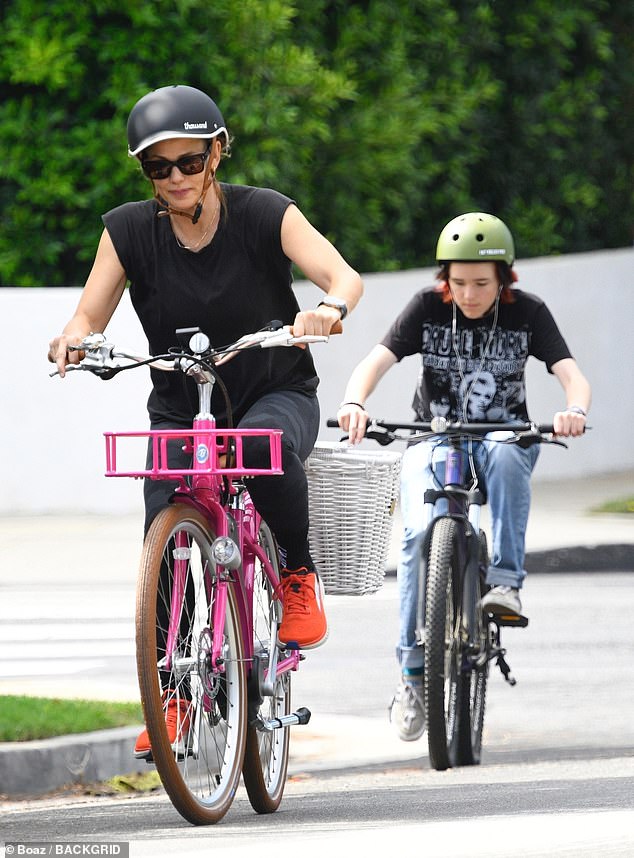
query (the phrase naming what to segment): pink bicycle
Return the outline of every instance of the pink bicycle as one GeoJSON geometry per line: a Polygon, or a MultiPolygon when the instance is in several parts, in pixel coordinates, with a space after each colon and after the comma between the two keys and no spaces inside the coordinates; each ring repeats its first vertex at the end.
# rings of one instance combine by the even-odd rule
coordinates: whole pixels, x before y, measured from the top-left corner
{"type": "Polygon", "coordinates": [[[277,632],[281,617],[279,558],[273,534],[254,508],[244,480],[251,476],[281,474],[281,430],[217,429],[210,410],[212,388],[216,381],[223,387],[214,367],[244,350],[327,341],[328,337],[294,337],[290,328],[272,326],[220,349],[211,349],[209,339],[195,328],[176,332],[189,340],[188,348],[173,349],[168,355],[139,357],[117,349],[100,334],[90,334],[76,349],[85,353],[80,363],[66,368],[86,370],[104,378],[141,365],[184,373],[196,379],[200,407],[191,430],[106,433],[107,476],[178,480],[173,502],[155,517],[144,542],[137,586],[136,627],[137,670],[144,716],[151,744],[151,759],[173,804],[183,817],[195,824],[212,824],[221,820],[232,804],[242,774],[251,805],[258,813],[274,813],[281,801],[286,780],[289,752],[289,726],[309,723],[310,711],[303,707],[291,713],[291,674],[304,658],[300,651],[278,641],[277,632]],[[150,438],[153,465],[145,470],[126,470],[117,466],[124,443],[131,438],[150,438]],[[255,470],[244,465],[244,449],[252,436],[269,439],[270,467],[255,470]],[[170,468],[168,450],[175,442],[191,454],[191,468],[170,468]],[[170,741],[164,716],[169,705],[177,705],[177,741],[170,741]]]}

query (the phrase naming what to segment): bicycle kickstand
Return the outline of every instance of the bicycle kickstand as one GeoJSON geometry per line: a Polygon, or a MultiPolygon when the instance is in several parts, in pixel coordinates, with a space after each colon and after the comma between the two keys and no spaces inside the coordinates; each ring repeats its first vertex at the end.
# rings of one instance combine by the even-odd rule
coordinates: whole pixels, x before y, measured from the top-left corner
{"type": "Polygon", "coordinates": [[[512,675],[510,666],[504,657],[506,651],[502,649],[498,654],[496,661],[496,663],[504,677],[505,681],[509,683],[512,686],[516,685],[517,681],[512,675]]]}
{"type": "Polygon", "coordinates": [[[493,641],[494,645],[493,650],[493,654],[496,660],[496,664],[500,670],[506,682],[507,682],[512,686],[516,685],[517,681],[512,675],[510,666],[505,658],[506,653],[506,649],[501,646],[500,629],[499,623],[495,623],[494,637],[493,641]]]}

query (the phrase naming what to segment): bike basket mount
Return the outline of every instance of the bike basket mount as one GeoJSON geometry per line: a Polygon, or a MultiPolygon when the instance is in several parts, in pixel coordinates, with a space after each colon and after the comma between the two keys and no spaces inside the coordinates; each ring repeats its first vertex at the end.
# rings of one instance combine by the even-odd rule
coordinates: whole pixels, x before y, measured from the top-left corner
{"type": "Polygon", "coordinates": [[[173,479],[194,475],[222,475],[233,477],[282,474],[281,430],[234,429],[188,429],[184,430],[151,430],[139,432],[104,433],[106,442],[106,476],[133,477],[156,479],[173,479]],[[121,449],[134,439],[143,439],[151,441],[152,466],[143,470],[128,468],[119,462],[124,456],[121,449]],[[263,438],[269,441],[269,466],[260,468],[248,467],[244,462],[244,444],[251,438],[263,438]],[[191,468],[169,466],[168,450],[175,442],[192,456],[191,468]]]}
{"type": "Polygon", "coordinates": [[[309,537],[312,556],[327,594],[364,595],[374,593],[382,586],[399,488],[401,453],[352,449],[347,444],[322,442],[317,444],[305,464],[309,493],[310,528],[309,537]]]}

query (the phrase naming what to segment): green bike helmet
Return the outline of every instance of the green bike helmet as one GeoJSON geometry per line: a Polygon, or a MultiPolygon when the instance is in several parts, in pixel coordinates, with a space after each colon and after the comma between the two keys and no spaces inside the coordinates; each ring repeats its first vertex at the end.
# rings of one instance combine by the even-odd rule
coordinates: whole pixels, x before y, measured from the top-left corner
{"type": "Polygon", "coordinates": [[[505,262],[512,267],[515,257],[513,237],[505,224],[494,215],[480,212],[469,212],[455,218],[446,225],[439,236],[436,252],[437,263],[486,261],[505,262]]]}

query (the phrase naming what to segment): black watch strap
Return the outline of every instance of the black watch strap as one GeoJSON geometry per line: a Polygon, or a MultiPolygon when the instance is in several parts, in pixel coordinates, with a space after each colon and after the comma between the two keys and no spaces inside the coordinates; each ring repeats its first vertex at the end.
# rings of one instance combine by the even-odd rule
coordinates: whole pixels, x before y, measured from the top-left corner
{"type": "Polygon", "coordinates": [[[324,305],[339,310],[341,317],[342,322],[346,317],[348,313],[348,308],[346,303],[344,300],[332,297],[329,297],[319,302],[318,307],[324,305]]]}

